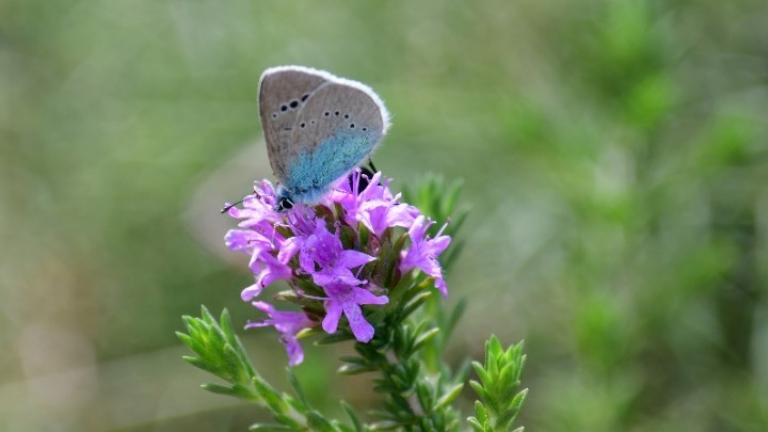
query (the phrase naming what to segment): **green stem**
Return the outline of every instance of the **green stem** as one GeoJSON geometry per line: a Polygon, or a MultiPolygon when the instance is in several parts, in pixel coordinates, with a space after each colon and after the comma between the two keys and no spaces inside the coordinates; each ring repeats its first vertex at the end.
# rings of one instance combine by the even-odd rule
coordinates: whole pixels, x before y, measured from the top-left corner
{"type": "Polygon", "coordinates": [[[369,344],[356,343],[355,347],[367,369],[377,371],[379,375],[375,382],[377,391],[385,395],[385,411],[381,413],[382,421],[369,425],[374,429],[397,426],[402,431],[436,431],[449,430],[446,426],[456,416],[449,404],[438,403],[444,396],[438,377],[424,374],[427,369],[424,361],[418,353],[417,339],[420,333],[418,327],[414,331],[409,323],[398,322],[385,325],[377,330],[377,338],[369,344]]]}

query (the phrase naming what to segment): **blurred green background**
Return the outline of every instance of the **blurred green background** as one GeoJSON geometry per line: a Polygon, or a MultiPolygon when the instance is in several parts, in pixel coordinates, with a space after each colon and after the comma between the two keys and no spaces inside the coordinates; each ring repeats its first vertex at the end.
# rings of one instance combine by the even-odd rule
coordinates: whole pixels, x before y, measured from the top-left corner
{"type": "MultiPolygon", "coordinates": [[[[222,250],[221,239],[232,222],[217,213],[221,204],[247,193],[251,180],[270,176],[257,117],[257,84],[262,69],[279,64],[307,64],[368,83],[383,96],[394,116],[394,125],[375,163],[403,187],[430,171],[465,180],[464,200],[473,210],[463,232],[469,244],[449,278],[452,302],[467,296],[470,306],[449,351],[452,363],[481,352],[484,338],[493,331],[507,343],[526,338],[529,359],[523,383],[531,389],[521,422],[532,431],[768,431],[768,4],[763,0],[725,1],[408,1],[366,2],[151,0],[54,1],[0,0],[0,431],[118,430],[127,431],[244,430],[263,413],[196,388],[206,377],[178,359],[183,352],[173,332],[181,327],[179,316],[205,304],[215,311],[228,306],[238,323],[256,315],[238,296],[251,279],[239,257],[222,250]]],[[[334,377],[336,350],[311,348],[299,372],[314,399],[336,408],[337,394],[362,407],[372,403],[368,381],[334,377]]],[[[245,337],[255,363],[274,381],[283,383],[285,355],[272,333],[256,331],[245,337]]]]}

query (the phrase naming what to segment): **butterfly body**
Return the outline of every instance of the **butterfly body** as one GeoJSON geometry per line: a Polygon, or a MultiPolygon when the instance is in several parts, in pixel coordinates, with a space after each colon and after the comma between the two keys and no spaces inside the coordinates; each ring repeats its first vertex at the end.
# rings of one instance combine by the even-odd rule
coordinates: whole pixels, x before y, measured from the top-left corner
{"type": "Polygon", "coordinates": [[[336,77],[327,72],[298,66],[284,66],[266,70],[261,78],[259,103],[261,119],[265,134],[270,163],[279,182],[277,210],[289,209],[296,203],[312,204],[319,201],[330,189],[337,180],[343,177],[368,157],[380,141],[389,125],[388,113],[380,99],[371,89],[361,83],[336,77]]]}

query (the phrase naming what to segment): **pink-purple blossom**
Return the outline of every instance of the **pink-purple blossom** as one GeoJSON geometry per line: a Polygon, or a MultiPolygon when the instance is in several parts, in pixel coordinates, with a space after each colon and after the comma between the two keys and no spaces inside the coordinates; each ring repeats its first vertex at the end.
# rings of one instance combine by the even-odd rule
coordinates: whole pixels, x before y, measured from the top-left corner
{"type": "Polygon", "coordinates": [[[275,188],[268,180],[255,183],[254,192],[243,200],[242,207],[232,207],[226,212],[238,221],[238,227],[226,233],[225,244],[230,249],[250,256],[249,266],[255,282],[241,292],[241,297],[269,316],[266,320],[250,323],[245,328],[274,326],[288,352],[291,366],[303,360],[303,352],[295,335],[303,328],[318,326],[328,333],[335,333],[341,325],[347,325],[357,341],[367,344],[375,335],[375,327],[366,317],[366,312],[389,302],[387,293],[404,273],[417,269],[434,279],[436,287],[445,295],[447,291],[438,257],[450,243],[449,236],[438,234],[434,239],[427,236],[427,230],[432,223],[415,207],[401,201],[401,195],[392,193],[389,188],[390,181],[377,173],[369,178],[358,169],[342,180],[316,205],[297,204],[287,212],[275,211],[275,188]],[[262,295],[265,288],[277,281],[285,281],[293,294],[279,296],[284,300],[292,301],[304,308],[302,312],[279,311],[271,304],[255,300],[262,295]],[[382,247],[393,247],[393,237],[409,236],[406,249],[399,255],[391,252],[382,263],[382,247]]]}
{"type": "Polygon", "coordinates": [[[365,283],[353,274],[352,269],[362,266],[376,258],[356,250],[345,250],[337,233],[332,233],[327,230],[325,219],[317,219],[315,229],[302,243],[299,260],[301,267],[306,273],[311,275],[315,283],[320,286],[324,286],[331,281],[339,281],[349,285],[359,285],[365,283]]]}
{"type": "Polygon", "coordinates": [[[322,322],[322,328],[328,333],[335,333],[342,313],[346,316],[352,333],[358,341],[366,343],[374,336],[374,327],[364,318],[360,305],[381,305],[389,303],[388,297],[383,295],[377,296],[366,289],[350,285],[341,281],[331,281],[324,289],[328,297],[325,301],[326,315],[322,322]]]}
{"type": "Polygon", "coordinates": [[[410,228],[408,233],[411,240],[411,244],[409,248],[402,252],[402,258],[400,264],[401,271],[406,272],[411,270],[417,268],[426,274],[434,278],[436,287],[445,297],[447,294],[447,286],[442,274],[442,268],[438,260],[438,256],[449,246],[451,240],[449,236],[438,234],[435,238],[431,239],[427,238],[426,234],[427,230],[432,223],[423,216],[419,216],[410,228]]]}
{"type": "Polygon", "coordinates": [[[255,272],[256,280],[254,284],[244,289],[241,293],[242,301],[249,301],[260,294],[263,288],[279,280],[286,280],[291,278],[293,274],[292,270],[288,263],[298,250],[299,242],[297,237],[293,237],[282,242],[281,247],[277,252],[275,257],[271,251],[266,249],[262,250],[257,254],[253,255],[249,267],[255,272]]]}
{"type": "Polygon", "coordinates": [[[297,333],[306,328],[312,327],[315,323],[308,318],[306,314],[302,312],[286,311],[278,311],[270,303],[256,301],[251,304],[259,310],[267,314],[269,318],[256,322],[248,322],[245,327],[247,329],[268,326],[272,326],[277,330],[289,356],[289,365],[293,366],[302,363],[304,355],[303,350],[297,339],[297,333]]]}
{"type": "Polygon", "coordinates": [[[382,182],[380,172],[373,175],[368,181],[367,185],[361,190],[362,177],[366,174],[356,171],[351,174],[351,181],[343,182],[335,193],[330,194],[331,199],[336,201],[344,208],[345,221],[352,226],[362,223],[377,236],[381,236],[386,229],[392,227],[409,227],[420,213],[415,207],[399,202],[400,195],[393,196],[388,187],[389,180],[382,182]]]}

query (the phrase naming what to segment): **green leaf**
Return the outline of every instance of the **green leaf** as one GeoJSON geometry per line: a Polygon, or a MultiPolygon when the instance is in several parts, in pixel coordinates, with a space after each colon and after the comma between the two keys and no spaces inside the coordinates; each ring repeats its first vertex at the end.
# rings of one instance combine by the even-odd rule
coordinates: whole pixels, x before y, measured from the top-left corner
{"type": "Polygon", "coordinates": [[[473,361],[471,364],[473,369],[484,386],[490,384],[491,380],[488,374],[483,367],[479,362],[473,361]]]}
{"type": "Polygon", "coordinates": [[[308,408],[310,405],[307,401],[305,394],[298,380],[293,372],[291,368],[287,368],[288,379],[290,384],[304,407],[308,408]]]}
{"type": "Polygon", "coordinates": [[[338,331],[337,333],[326,336],[314,342],[317,345],[324,345],[336,343],[355,339],[351,333],[343,331],[338,331]]]}
{"type": "Polygon", "coordinates": [[[372,366],[357,364],[345,363],[338,368],[337,372],[342,375],[355,375],[368,372],[376,371],[378,369],[374,366],[372,366]]]}
{"type": "Polygon", "coordinates": [[[434,409],[439,410],[450,405],[452,403],[457,399],[464,387],[464,383],[460,383],[455,385],[444,394],[436,403],[434,409]]]}
{"type": "Polygon", "coordinates": [[[382,421],[376,422],[370,425],[369,429],[373,431],[386,430],[392,430],[396,429],[401,425],[398,422],[390,420],[384,420],[382,421]]]}
{"type": "Polygon", "coordinates": [[[299,331],[296,336],[299,339],[303,339],[318,335],[325,334],[323,331],[315,327],[308,327],[310,328],[305,328],[299,331]]]}
{"type": "Polygon", "coordinates": [[[312,410],[307,414],[307,418],[308,424],[312,430],[316,430],[322,432],[335,432],[335,429],[331,423],[316,411],[312,410]]]}
{"type": "Polygon", "coordinates": [[[184,333],[179,331],[174,332],[176,335],[186,346],[195,351],[197,351],[196,347],[199,346],[197,342],[197,341],[187,334],[184,333]]]}
{"type": "Polygon", "coordinates": [[[192,365],[200,369],[204,370],[213,374],[217,376],[221,376],[221,372],[219,368],[204,361],[198,357],[188,356],[182,356],[182,359],[192,365]]]}
{"type": "Polygon", "coordinates": [[[440,329],[436,327],[420,334],[415,340],[413,348],[413,352],[417,351],[427,343],[433,339],[440,331],[440,329]]]}
{"type": "Polygon", "coordinates": [[[517,412],[522,406],[526,398],[528,393],[528,389],[526,388],[525,388],[516,395],[512,401],[511,405],[510,406],[510,410],[517,412]]]}
{"type": "Polygon", "coordinates": [[[432,390],[428,384],[423,381],[421,381],[416,384],[416,394],[423,411],[428,412],[432,411],[432,402],[433,398],[432,394],[432,390]]]}
{"type": "Polygon", "coordinates": [[[232,387],[235,396],[236,396],[249,401],[263,403],[258,394],[255,393],[254,389],[249,386],[244,385],[240,383],[235,383],[232,387]]]}
{"type": "Polygon", "coordinates": [[[488,410],[485,407],[481,402],[477,401],[475,403],[475,411],[477,419],[483,423],[487,422],[489,418],[488,410]]]}
{"type": "Polygon", "coordinates": [[[216,321],[214,317],[210,314],[209,310],[203,305],[201,305],[201,316],[204,321],[209,324],[215,325],[216,321]]]}
{"type": "Polygon", "coordinates": [[[485,430],[482,424],[474,417],[468,417],[467,420],[470,425],[474,431],[478,432],[482,432],[485,430]]]}
{"type": "Polygon", "coordinates": [[[302,431],[306,430],[305,426],[297,421],[289,415],[278,413],[272,412],[275,419],[288,427],[293,430],[302,431]]]}
{"type": "Polygon", "coordinates": [[[291,431],[295,429],[293,429],[287,426],[279,424],[269,423],[256,423],[249,426],[249,431],[270,432],[274,432],[291,431]]]}
{"type": "Polygon", "coordinates": [[[338,359],[342,362],[354,364],[359,365],[366,365],[368,364],[367,360],[361,357],[355,356],[343,356],[338,359]]]}
{"type": "Polygon", "coordinates": [[[236,395],[234,390],[232,387],[211,383],[201,384],[201,388],[207,391],[218,394],[222,394],[232,396],[236,395]]]}
{"type": "Polygon", "coordinates": [[[353,408],[346,402],[342,400],[340,404],[353,423],[354,429],[357,432],[363,432],[363,427],[361,422],[355,413],[353,408]]]}
{"type": "Polygon", "coordinates": [[[288,412],[286,404],[282,399],[280,394],[267,383],[259,376],[253,376],[252,382],[258,394],[270,408],[270,409],[276,413],[284,414],[288,412]]]}
{"type": "Polygon", "coordinates": [[[461,298],[452,310],[443,328],[443,335],[445,340],[449,340],[458,322],[463,315],[466,309],[467,302],[466,298],[461,298]]]}
{"type": "Polygon", "coordinates": [[[485,389],[481,384],[476,381],[470,379],[469,383],[473,390],[477,393],[480,398],[484,400],[488,400],[489,398],[488,394],[485,389]]]}
{"type": "Polygon", "coordinates": [[[411,314],[424,304],[427,299],[433,296],[433,291],[425,291],[420,292],[417,294],[405,304],[400,315],[402,320],[404,319],[411,315],[411,314]]]}

